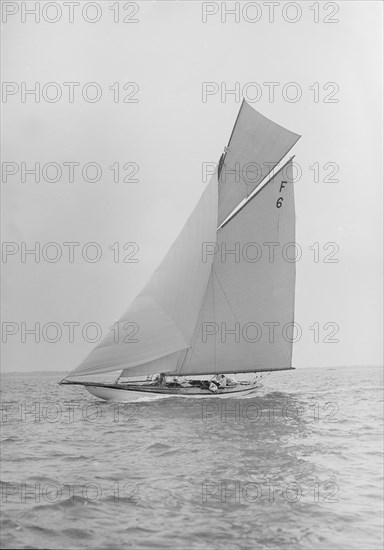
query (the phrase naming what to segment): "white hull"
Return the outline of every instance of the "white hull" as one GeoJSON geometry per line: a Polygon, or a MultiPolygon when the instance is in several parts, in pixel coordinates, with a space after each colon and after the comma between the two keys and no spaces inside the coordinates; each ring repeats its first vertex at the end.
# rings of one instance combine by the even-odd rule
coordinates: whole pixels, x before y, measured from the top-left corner
{"type": "Polygon", "coordinates": [[[98,398],[109,401],[118,402],[123,402],[150,401],[172,397],[180,397],[200,399],[203,398],[218,398],[222,399],[229,398],[241,398],[255,393],[260,385],[253,385],[250,387],[240,391],[236,391],[225,393],[205,393],[186,395],[188,394],[170,393],[157,393],[120,389],[109,387],[95,385],[87,386],[85,387],[89,393],[98,398]]]}
{"type": "Polygon", "coordinates": [[[123,390],[119,390],[112,388],[108,388],[100,386],[85,386],[86,390],[91,394],[96,397],[104,400],[118,402],[124,402],[147,401],[157,399],[161,399],[168,396],[163,395],[139,392],[140,391],[123,390]]]}

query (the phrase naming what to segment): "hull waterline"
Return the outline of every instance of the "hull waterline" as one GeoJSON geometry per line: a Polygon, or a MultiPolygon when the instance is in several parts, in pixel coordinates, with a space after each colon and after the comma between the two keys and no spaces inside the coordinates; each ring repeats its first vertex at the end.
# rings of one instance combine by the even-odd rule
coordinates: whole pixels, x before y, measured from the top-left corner
{"type": "Polygon", "coordinates": [[[92,383],[82,384],[82,386],[94,397],[108,401],[121,402],[149,401],[173,397],[179,397],[199,399],[204,398],[240,398],[254,394],[260,386],[260,384],[246,384],[233,387],[228,387],[215,393],[205,390],[194,388],[159,388],[157,389],[145,387],[137,388],[126,388],[122,385],[112,385],[92,383]]]}

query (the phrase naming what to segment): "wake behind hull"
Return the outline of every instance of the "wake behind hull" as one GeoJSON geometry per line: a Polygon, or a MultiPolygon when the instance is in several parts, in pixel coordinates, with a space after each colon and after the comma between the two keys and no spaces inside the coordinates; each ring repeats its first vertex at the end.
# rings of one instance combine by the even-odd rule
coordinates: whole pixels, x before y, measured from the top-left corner
{"type": "Polygon", "coordinates": [[[257,391],[259,384],[252,384],[240,385],[232,388],[230,387],[221,390],[217,393],[213,393],[208,390],[204,390],[197,388],[141,388],[135,387],[128,388],[121,385],[112,386],[114,385],[94,384],[84,384],[85,389],[94,396],[100,399],[116,402],[121,402],[150,401],[167,397],[207,398],[239,398],[253,394],[257,391]]]}

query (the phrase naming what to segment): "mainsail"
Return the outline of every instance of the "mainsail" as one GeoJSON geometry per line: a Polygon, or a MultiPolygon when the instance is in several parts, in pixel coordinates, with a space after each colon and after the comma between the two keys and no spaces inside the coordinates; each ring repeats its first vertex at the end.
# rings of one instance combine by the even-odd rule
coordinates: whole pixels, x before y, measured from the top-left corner
{"type": "MultiPolygon", "coordinates": [[[[253,191],[300,137],[267,119],[243,102],[226,152],[222,157],[218,168],[180,234],[149,281],[118,322],[119,338],[113,330],[70,375],[92,375],[121,370],[126,377],[164,372],[182,375],[245,372],[291,368],[294,307],[295,267],[294,259],[295,221],[291,160],[228,219],[229,215],[249,193],[253,191]],[[229,171],[253,162],[261,166],[261,175],[246,185],[229,171]],[[137,329],[130,337],[133,326],[137,329]]],[[[248,176],[255,167],[247,166],[248,176]]]]}
{"type": "Polygon", "coordinates": [[[291,367],[292,355],[292,342],[295,336],[294,316],[295,266],[295,215],[291,160],[222,227],[217,231],[217,242],[205,247],[206,253],[214,256],[207,289],[200,313],[193,344],[184,363],[179,370],[178,374],[227,373],[286,369],[291,367]]]}

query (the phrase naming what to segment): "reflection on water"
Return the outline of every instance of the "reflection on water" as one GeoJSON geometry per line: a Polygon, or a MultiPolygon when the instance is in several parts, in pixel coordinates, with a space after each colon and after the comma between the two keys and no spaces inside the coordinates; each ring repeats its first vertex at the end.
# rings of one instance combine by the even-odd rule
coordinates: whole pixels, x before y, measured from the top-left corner
{"type": "Polygon", "coordinates": [[[23,377],[7,375],[3,379],[3,448],[2,493],[3,518],[2,543],[4,547],[83,548],[145,548],[200,549],[289,548],[316,549],[381,548],[381,455],[380,428],[382,404],[381,369],[304,370],[270,375],[258,395],[247,399],[197,399],[171,398],[133,404],[114,404],[98,401],[83,392],[74,392],[57,386],[59,376],[41,375],[23,377]]]}

